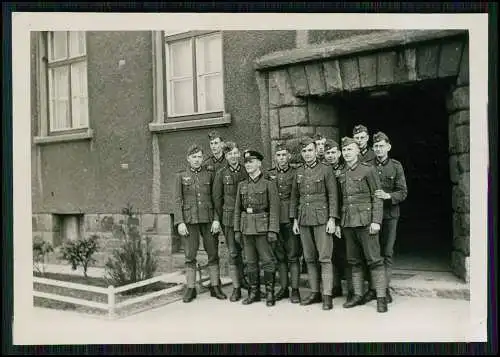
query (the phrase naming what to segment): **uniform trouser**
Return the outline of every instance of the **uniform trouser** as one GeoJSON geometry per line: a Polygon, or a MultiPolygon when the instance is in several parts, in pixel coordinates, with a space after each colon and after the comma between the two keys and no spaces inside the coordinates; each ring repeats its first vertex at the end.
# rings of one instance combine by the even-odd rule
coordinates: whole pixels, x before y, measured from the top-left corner
{"type": "Polygon", "coordinates": [[[392,273],[393,259],[393,250],[396,239],[396,235],[398,222],[398,218],[388,218],[383,220],[380,232],[380,242],[381,254],[384,260],[387,287],[389,287],[392,273]]]}
{"type": "Polygon", "coordinates": [[[344,227],[343,231],[346,242],[346,246],[347,258],[352,270],[352,276],[354,291],[355,295],[362,295],[364,282],[363,277],[363,262],[365,261],[370,271],[373,287],[375,288],[377,297],[386,297],[386,292],[385,271],[383,258],[380,253],[379,235],[369,235],[369,226],[362,226],[360,227],[344,227]]]}
{"type": "Polygon", "coordinates": [[[196,258],[200,243],[200,236],[202,237],[204,248],[208,256],[208,264],[210,271],[210,281],[212,286],[218,286],[220,277],[218,248],[219,242],[216,235],[215,237],[211,232],[211,223],[203,223],[199,224],[187,224],[187,228],[189,233],[185,238],[185,243],[184,247],[185,255],[186,275],[188,288],[195,288],[196,266],[197,261],[196,258]]]}
{"type": "Polygon", "coordinates": [[[333,255],[334,277],[334,281],[333,283],[334,287],[341,286],[341,282],[342,278],[345,278],[348,292],[353,292],[352,279],[351,268],[349,264],[348,264],[346,248],[346,240],[343,234],[342,234],[340,239],[333,235],[334,247],[333,255]]]}
{"type": "Polygon", "coordinates": [[[223,226],[223,230],[227,245],[229,253],[229,272],[234,288],[239,288],[243,277],[243,269],[244,265],[243,256],[243,247],[244,243],[242,239],[240,243],[236,242],[235,237],[234,228],[231,226],[223,226]]]}
{"type": "Polygon", "coordinates": [[[319,283],[320,281],[318,267],[318,261],[321,271],[321,279],[323,295],[332,295],[333,283],[333,266],[332,262],[333,248],[333,241],[331,235],[326,233],[326,224],[313,226],[299,226],[302,245],[308,271],[308,276],[311,292],[315,293],[319,292],[319,283]]]}
{"type": "Polygon", "coordinates": [[[275,273],[277,261],[272,247],[267,238],[267,235],[243,235],[244,245],[243,245],[245,253],[248,273],[253,275],[259,272],[259,263],[261,263],[263,271],[269,273],[275,273]]]}
{"type": "Polygon", "coordinates": [[[292,227],[292,223],[280,223],[280,233],[278,237],[278,241],[275,247],[275,252],[278,264],[280,283],[281,287],[288,287],[288,269],[290,272],[290,277],[291,281],[290,284],[292,289],[298,289],[300,272],[299,267],[300,238],[293,234],[292,227]]]}

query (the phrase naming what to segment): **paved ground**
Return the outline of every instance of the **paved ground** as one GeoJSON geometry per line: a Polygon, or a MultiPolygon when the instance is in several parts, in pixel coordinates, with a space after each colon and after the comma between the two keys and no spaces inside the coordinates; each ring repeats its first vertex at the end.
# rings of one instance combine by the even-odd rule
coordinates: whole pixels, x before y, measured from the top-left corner
{"type": "MultiPolygon", "coordinates": [[[[189,305],[179,301],[163,307],[119,320],[109,321],[73,313],[35,308],[29,323],[23,322],[19,330],[21,339],[14,338],[14,344],[54,344],[145,343],[218,343],[311,342],[395,342],[399,341],[446,342],[471,341],[470,301],[436,298],[398,296],[386,314],[377,313],[374,300],[365,306],[349,309],[341,308],[345,298],[334,299],[334,309],[330,311],[321,311],[321,304],[305,307],[292,304],[287,301],[278,302],[276,306],[269,308],[262,302],[247,306],[227,301],[219,301],[204,293],[189,305]]],[[[226,292],[230,292],[230,287],[225,287],[226,292]]]]}

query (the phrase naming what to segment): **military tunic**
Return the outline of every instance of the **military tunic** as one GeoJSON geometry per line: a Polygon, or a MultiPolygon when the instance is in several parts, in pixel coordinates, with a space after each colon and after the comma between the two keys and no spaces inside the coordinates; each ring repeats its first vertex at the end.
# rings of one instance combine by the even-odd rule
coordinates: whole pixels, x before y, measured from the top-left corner
{"type": "Polygon", "coordinates": [[[302,247],[307,265],[310,288],[312,293],[319,293],[318,261],[321,266],[321,280],[323,284],[323,295],[331,296],[333,287],[333,268],[332,264],[333,242],[332,236],[326,233],[326,224],[330,218],[338,219],[338,187],[332,168],[316,160],[312,165],[305,164],[297,169],[295,178],[292,185],[290,209],[290,218],[297,219],[299,225],[302,247]]]}
{"type": "Polygon", "coordinates": [[[218,265],[219,261],[218,250],[218,240],[214,238],[211,232],[211,226],[214,220],[219,220],[217,212],[214,209],[212,198],[212,186],[214,178],[214,172],[204,167],[200,167],[198,170],[191,168],[180,171],[176,176],[174,194],[174,223],[175,227],[182,223],[186,224],[189,233],[185,238],[184,245],[186,266],[196,268],[196,257],[199,247],[201,234],[203,240],[203,245],[207,253],[209,265],[218,265]]]}
{"type": "Polygon", "coordinates": [[[225,160],[225,156],[223,153],[218,159],[212,154],[203,161],[202,165],[215,173],[227,164],[227,161],[225,160]]]}
{"type": "Polygon", "coordinates": [[[374,152],[373,149],[369,148],[365,148],[364,150],[360,150],[359,157],[359,161],[362,162],[370,162],[376,158],[374,157],[376,157],[374,152]]]}
{"type": "Polygon", "coordinates": [[[276,185],[261,174],[254,179],[249,177],[238,184],[235,207],[234,222],[234,231],[243,234],[245,255],[247,260],[249,274],[258,272],[259,260],[262,262],[262,267],[265,272],[275,272],[276,268],[276,261],[272,247],[269,243],[268,238],[268,233],[272,232],[279,235],[280,205],[279,198],[276,185]]]}

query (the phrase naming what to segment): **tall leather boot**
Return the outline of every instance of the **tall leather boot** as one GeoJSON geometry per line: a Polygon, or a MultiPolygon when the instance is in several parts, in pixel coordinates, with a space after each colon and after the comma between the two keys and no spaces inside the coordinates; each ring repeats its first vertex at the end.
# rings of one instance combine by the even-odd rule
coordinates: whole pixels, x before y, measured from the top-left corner
{"type": "Polygon", "coordinates": [[[257,294],[259,290],[257,283],[258,272],[249,272],[248,274],[250,286],[249,291],[247,298],[242,301],[242,305],[247,305],[260,301],[260,296],[257,294]]]}
{"type": "Polygon", "coordinates": [[[362,267],[352,267],[352,279],[354,294],[351,299],[346,301],[343,306],[345,308],[351,308],[363,304],[363,299],[362,297],[364,281],[363,276],[363,272],[362,267]]]}
{"type": "Polygon", "coordinates": [[[382,267],[377,267],[379,268],[372,269],[371,272],[373,286],[375,287],[376,291],[377,307],[377,311],[381,313],[387,312],[388,310],[386,298],[386,294],[387,286],[385,276],[385,269],[382,267]]]}
{"type": "Polygon", "coordinates": [[[283,298],[287,298],[290,296],[288,286],[289,285],[288,278],[288,268],[287,263],[280,263],[279,266],[279,272],[280,286],[280,290],[277,292],[275,297],[276,301],[282,300],[283,298]]]}
{"type": "Polygon", "coordinates": [[[233,286],[233,290],[231,295],[230,297],[230,301],[233,302],[239,301],[241,298],[241,293],[240,278],[238,268],[236,265],[230,265],[229,268],[229,274],[232,281],[233,286]]]}
{"type": "Polygon", "coordinates": [[[301,305],[306,306],[311,304],[316,303],[322,302],[322,297],[319,291],[320,286],[319,281],[319,276],[318,267],[316,263],[312,263],[307,266],[308,273],[309,283],[311,290],[310,295],[302,300],[301,305]]]}
{"type": "Polygon", "coordinates": [[[190,302],[196,298],[197,294],[195,286],[196,274],[196,270],[192,267],[186,267],[186,289],[183,297],[183,301],[184,303],[188,303],[190,302]]]}
{"type": "Polygon", "coordinates": [[[266,295],[266,306],[270,307],[275,305],[274,286],[275,288],[275,272],[264,272],[265,285],[266,295]]]}
{"type": "Polygon", "coordinates": [[[290,299],[291,303],[300,303],[300,297],[299,288],[298,290],[299,284],[300,270],[299,261],[290,264],[290,270],[291,290],[291,294],[290,299]]]}
{"type": "Polygon", "coordinates": [[[333,271],[333,281],[332,298],[342,296],[342,288],[341,281],[342,283],[341,275],[341,271],[338,266],[334,263],[332,263],[333,271]]]}
{"type": "Polygon", "coordinates": [[[347,300],[351,300],[354,296],[354,289],[352,279],[352,268],[350,264],[346,264],[345,269],[346,286],[347,290],[347,300]]]}
{"type": "Polygon", "coordinates": [[[210,279],[211,285],[209,288],[211,297],[214,297],[220,300],[224,300],[228,298],[227,297],[223,292],[221,289],[220,278],[220,273],[219,266],[217,265],[210,265],[209,268],[210,279]]]}
{"type": "Polygon", "coordinates": [[[245,267],[243,263],[241,262],[237,265],[238,269],[239,281],[242,289],[249,290],[250,286],[245,273],[245,267]]]}

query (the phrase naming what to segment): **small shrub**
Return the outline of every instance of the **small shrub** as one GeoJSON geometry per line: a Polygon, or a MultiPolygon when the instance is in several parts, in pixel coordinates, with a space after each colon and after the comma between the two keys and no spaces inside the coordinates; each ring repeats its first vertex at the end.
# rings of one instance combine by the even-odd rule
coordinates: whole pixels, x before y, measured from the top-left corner
{"type": "Polygon", "coordinates": [[[76,270],[80,265],[83,269],[84,277],[87,277],[87,271],[89,264],[95,262],[93,255],[97,252],[99,248],[98,243],[98,235],[92,235],[91,237],[79,239],[75,241],[66,241],[63,246],[61,250],[62,255],[62,259],[66,260],[71,266],[72,270],[76,270]]]}
{"type": "Polygon", "coordinates": [[[35,237],[32,247],[33,253],[33,265],[37,271],[43,275],[45,272],[45,266],[47,259],[48,254],[54,251],[52,244],[49,242],[44,240],[40,237],[35,237]]]}
{"type": "MultiPolygon", "coordinates": [[[[158,260],[156,251],[154,251],[151,237],[142,237],[139,228],[139,221],[135,216],[131,207],[127,207],[122,211],[127,217],[126,221],[121,223],[114,231],[114,236],[122,241],[120,248],[115,249],[105,265],[106,274],[106,278],[110,284],[117,287],[148,279],[153,277],[158,267],[158,260]]],[[[148,290],[148,286],[142,288],[134,289],[128,292],[129,293],[148,290]]]]}

